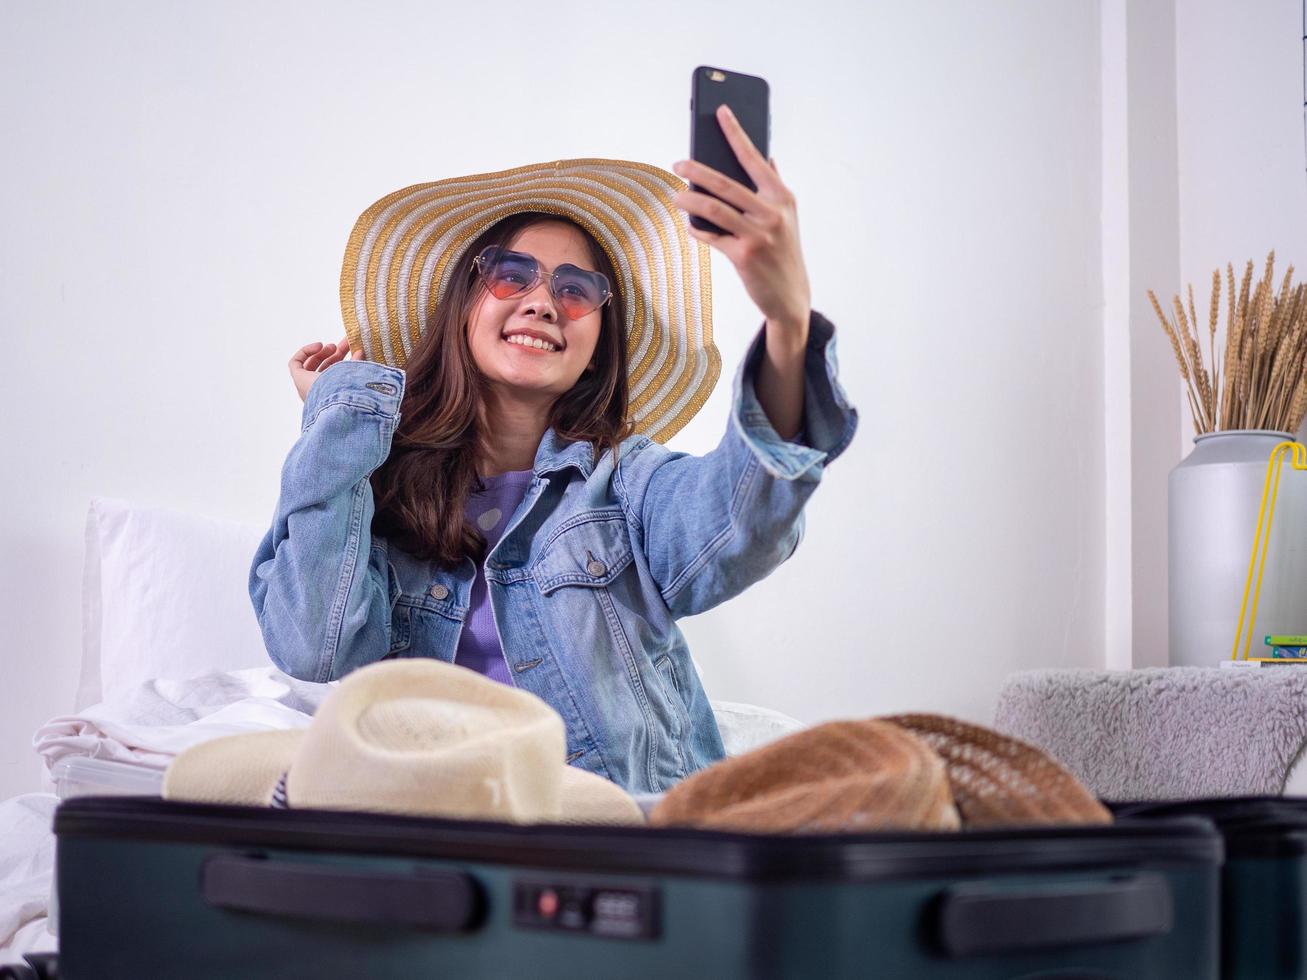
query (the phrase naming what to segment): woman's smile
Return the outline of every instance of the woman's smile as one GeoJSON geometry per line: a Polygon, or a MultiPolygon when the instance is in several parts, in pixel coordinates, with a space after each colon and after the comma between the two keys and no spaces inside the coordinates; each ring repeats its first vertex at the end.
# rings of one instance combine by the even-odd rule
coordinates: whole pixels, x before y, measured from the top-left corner
{"type": "Polygon", "coordinates": [[[531,354],[541,355],[561,353],[557,350],[552,350],[546,347],[539,347],[535,346],[536,342],[524,339],[501,338],[502,342],[531,354]]]}

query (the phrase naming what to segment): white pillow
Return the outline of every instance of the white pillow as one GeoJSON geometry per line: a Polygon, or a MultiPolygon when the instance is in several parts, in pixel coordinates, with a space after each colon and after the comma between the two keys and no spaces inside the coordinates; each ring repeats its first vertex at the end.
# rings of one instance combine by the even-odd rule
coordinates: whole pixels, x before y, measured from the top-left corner
{"type": "Polygon", "coordinates": [[[114,498],[93,497],[88,507],[83,592],[83,659],[75,712],[157,678],[184,679],[210,672],[268,666],[270,662],[247,589],[250,566],[266,527],[131,504],[114,498]]]}
{"type": "MultiPolygon", "coordinates": [[[[83,661],[74,712],[156,679],[181,680],[205,674],[271,666],[248,592],[249,568],[267,528],[95,496],[88,507],[83,592],[83,661]]],[[[777,711],[741,703],[712,700],[712,705],[728,755],[736,755],[803,727],[803,723],[777,711]]],[[[703,682],[704,669],[690,656],[703,682]]]]}
{"type": "Polygon", "coordinates": [[[805,723],[775,710],[749,704],[715,700],[709,700],[723,741],[727,757],[740,755],[799,730],[809,726],[805,723]]]}

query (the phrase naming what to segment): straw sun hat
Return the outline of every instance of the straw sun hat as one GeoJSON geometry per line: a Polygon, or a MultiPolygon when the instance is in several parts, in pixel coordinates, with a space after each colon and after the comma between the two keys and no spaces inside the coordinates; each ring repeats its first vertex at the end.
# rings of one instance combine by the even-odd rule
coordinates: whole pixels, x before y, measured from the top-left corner
{"type": "Polygon", "coordinates": [[[162,795],[166,799],[235,805],[377,811],[410,815],[523,823],[644,824],[644,816],[637,802],[611,780],[566,764],[563,719],[539,697],[463,667],[428,658],[381,661],[351,672],[324,698],[306,728],[239,734],[211,739],[181,752],[166,770],[162,795]]]}
{"type": "Polygon", "coordinates": [[[710,247],[690,236],[687,217],[671,199],[689,184],[671,172],[640,162],[584,158],[539,163],[507,170],[410,185],[380,198],[360,215],[348,240],[340,280],[340,300],[350,348],[358,357],[403,369],[447,288],[455,261],[484,230],[509,214],[535,210],[568,217],[590,232],[611,259],[619,280],[613,287],[625,299],[628,341],[629,416],[638,432],[665,444],[705,404],[721,373],[721,357],[712,337],[710,247]]]}
{"type": "Polygon", "coordinates": [[[1102,824],[1112,822],[1111,814],[1073,774],[1038,748],[992,730],[941,715],[908,714],[819,724],[695,772],[671,788],[650,812],[649,824],[747,832],[857,832],[893,830],[946,831],[967,828],[1064,824],[1102,824]]]}

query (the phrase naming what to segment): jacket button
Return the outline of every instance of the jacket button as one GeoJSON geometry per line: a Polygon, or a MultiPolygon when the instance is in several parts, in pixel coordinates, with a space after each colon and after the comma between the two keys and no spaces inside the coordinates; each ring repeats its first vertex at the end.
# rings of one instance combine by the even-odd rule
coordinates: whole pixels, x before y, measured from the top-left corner
{"type": "Polygon", "coordinates": [[[442,584],[436,584],[430,588],[429,593],[431,596],[439,600],[445,599],[449,594],[449,589],[442,584]]]}
{"type": "Polygon", "coordinates": [[[603,562],[596,559],[587,563],[587,570],[593,577],[601,577],[606,573],[607,569],[603,562]]]}

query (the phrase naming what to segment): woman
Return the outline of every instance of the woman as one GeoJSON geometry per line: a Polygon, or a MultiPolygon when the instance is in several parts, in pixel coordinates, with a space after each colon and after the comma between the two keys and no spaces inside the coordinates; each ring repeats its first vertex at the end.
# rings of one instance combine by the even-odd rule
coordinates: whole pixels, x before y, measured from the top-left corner
{"type": "Polygon", "coordinates": [[[250,568],[250,593],[272,662],[292,676],[325,683],[387,656],[426,656],[454,662],[534,693],[559,712],[567,728],[567,761],[636,792],[657,792],[725,755],[720,733],[676,619],[708,610],[768,575],[793,553],[803,533],[802,505],[856,430],[857,416],[836,379],[834,327],[810,306],[792,195],[734,121],[722,115],[722,126],[758,190],[753,191],[702,165],[686,162],[674,169],[728,203],[689,190],[663,170],[629,161],[563,161],[409,187],[379,200],[355,224],[342,273],[342,306],[348,333],[339,345],[308,344],[293,356],[289,370],[305,403],[301,436],[287,457],[276,514],[250,568]],[[702,458],[670,451],[663,445],[706,401],[721,367],[711,336],[707,245],[729,256],[766,320],[736,375],[731,419],[720,445],[702,458]],[[707,218],[731,234],[715,235],[689,227],[683,211],[707,218]]]}

